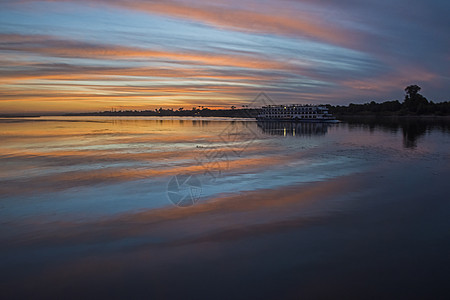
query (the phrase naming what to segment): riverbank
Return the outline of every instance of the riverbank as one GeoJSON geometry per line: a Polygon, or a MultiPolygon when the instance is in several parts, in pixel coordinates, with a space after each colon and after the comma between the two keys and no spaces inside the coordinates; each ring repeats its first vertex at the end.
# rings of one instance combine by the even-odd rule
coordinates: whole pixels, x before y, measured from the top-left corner
{"type": "Polygon", "coordinates": [[[397,120],[401,121],[402,120],[412,120],[435,121],[450,121],[450,116],[426,115],[387,115],[365,114],[354,114],[350,115],[346,114],[334,114],[335,117],[340,120],[356,120],[360,121],[369,120],[393,120],[393,121],[397,120]]]}

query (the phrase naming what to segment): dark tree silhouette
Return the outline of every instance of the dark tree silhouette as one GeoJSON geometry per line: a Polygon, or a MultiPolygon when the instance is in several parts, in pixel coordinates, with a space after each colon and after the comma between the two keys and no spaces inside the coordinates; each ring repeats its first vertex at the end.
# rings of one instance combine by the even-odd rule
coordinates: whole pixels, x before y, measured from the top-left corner
{"type": "Polygon", "coordinates": [[[406,97],[412,98],[416,96],[421,89],[422,88],[417,85],[412,85],[408,86],[404,89],[406,93],[406,97]]]}
{"type": "Polygon", "coordinates": [[[406,109],[410,112],[421,114],[426,113],[427,107],[429,103],[427,99],[425,97],[418,93],[421,89],[418,85],[410,85],[405,88],[406,95],[405,96],[405,100],[403,104],[406,109]]]}

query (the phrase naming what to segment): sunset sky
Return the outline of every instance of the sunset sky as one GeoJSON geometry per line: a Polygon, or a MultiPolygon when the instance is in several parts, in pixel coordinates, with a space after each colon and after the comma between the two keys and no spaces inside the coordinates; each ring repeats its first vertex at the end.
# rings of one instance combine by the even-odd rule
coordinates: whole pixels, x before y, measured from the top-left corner
{"type": "Polygon", "coordinates": [[[0,113],[59,112],[70,112],[118,109],[152,109],[160,106],[189,109],[193,106],[228,107],[249,104],[262,90],[279,103],[320,103],[343,104],[402,99],[404,86],[418,83],[427,99],[437,102],[450,100],[450,17],[450,2],[446,0],[242,0],[157,0],[153,1],[133,0],[70,0],[36,1],[28,0],[0,1],[0,113]]]}

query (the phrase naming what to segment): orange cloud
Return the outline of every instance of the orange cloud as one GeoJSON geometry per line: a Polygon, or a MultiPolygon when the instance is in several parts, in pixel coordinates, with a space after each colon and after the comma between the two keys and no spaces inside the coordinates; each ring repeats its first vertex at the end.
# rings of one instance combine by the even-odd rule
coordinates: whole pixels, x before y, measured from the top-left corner
{"type": "Polygon", "coordinates": [[[341,82],[342,85],[353,90],[362,90],[365,94],[369,93],[382,94],[389,90],[393,90],[397,89],[400,93],[403,87],[405,87],[413,82],[430,82],[437,79],[438,75],[417,67],[405,67],[402,69],[396,70],[386,74],[382,74],[373,78],[366,78],[362,80],[346,80],[341,82]]]}
{"type": "MultiPolygon", "coordinates": [[[[155,0],[149,1],[136,0],[132,1],[122,0],[96,0],[92,1],[84,0],[90,4],[96,3],[149,13],[196,21],[220,28],[249,32],[268,33],[290,35],[328,42],[337,45],[356,46],[356,40],[361,37],[357,31],[338,26],[335,22],[330,24],[326,14],[322,11],[323,7],[318,6],[313,2],[314,8],[311,7],[311,1],[301,1],[297,3],[285,3],[274,8],[272,3],[267,3],[259,1],[246,1],[244,6],[235,5],[232,7],[227,1],[219,0],[203,2],[194,2],[188,3],[180,1],[155,0]],[[303,6],[294,6],[298,4],[303,6]]],[[[69,0],[47,0],[47,2],[72,2],[69,0]]]]}
{"type": "MultiPolygon", "coordinates": [[[[191,5],[169,1],[114,1],[113,4],[123,7],[151,13],[163,14],[210,24],[222,28],[265,33],[288,34],[329,42],[340,45],[344,43],[349,44],[356,33],[352,33],[347,30],[341,29],[335,26],[331,26],[315,15],[310,15],[306,12],[300,12],[297,9],[295,14],[286,9],[284,10],[278,6],[276,10],[272,7],[267,7],[270,13],[259,12],[255,10],[251,10],[232,8],[222,5],[191,5]]],[[[258,3],[256,9],[265,5],[262,3],[258,3]]]]}
{"type": "Polygon", "coordinates": [[[272,3],[267,3],[259,1],[245,1],[245,7],[234,4],[233,8],[227,1],[218,0],[203,2],[186,2],[155,0],[151,1],[101,0],[96,0],[97,3],[117,6],[128,9],[135,10],[151,14],[156,14],[199,22],[220,28],[249,32],[267,33],[289,35],[323,41],[337,45],[356,46],[355,40],[361,37],[357,31],[337,26],[335,22],[331,25],[326,16],[317,5],[312,9],[310,4],[299,7],[294,5],[306,3],[283,3],[275,8],[272,3]]]}
{"type": "Polygon", "coordinates": [[[139,58],[152,59],[155,61],[160,61],[169,60],[174,62],[213,66],[224,66],[255,69],[284,69],[289,67],[286,63],[250,55],[215,54],[207,52],[191,52],[182,53],[170,51],[160,51],[140,48],[86,43],[77,41],[62,40],[47,36],[0,34],[1,43],[0,50],[24,52],[59,57],[84,58],[109,59],[122,59],[139,58]],[[40,38],[37,42],[36,38],[40,38]]]}

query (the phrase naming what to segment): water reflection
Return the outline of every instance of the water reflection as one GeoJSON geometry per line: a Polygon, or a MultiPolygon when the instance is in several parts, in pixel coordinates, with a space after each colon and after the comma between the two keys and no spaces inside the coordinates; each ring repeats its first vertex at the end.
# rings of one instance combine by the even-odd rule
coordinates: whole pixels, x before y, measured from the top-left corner
{"type": "Polygon", "coordinates": [[[402,132],[404,148],[413,149],[417,148],[418,143],[423,136],[428,132],[435,131],[440,131],[444,133],[450,133],[450,121],[445,119],[425,119],[403,118],[375,118],[371,117],[365,118],[353,118],[344,118],[343,121],[349,125],[349,129],[364,129],[373,132],[377,130],[394,133],[402,132]]]}
{"type": "Polygon", "coordinates": [[[286,136],[318,136],[327,134],[330,124],[324,123],[303,123],[287,122],[265,121],[258,121],[257,125],[261,129],[263,133],[271,135],[286,136]]]}
{"type": "Polygon", "coordinates": [[[403,142],[405,148],[416,148],[418,139],[426,133],[429,126],[429,124],[427,124],[416,122],[412,123],[408,122],[409,123],[402,124],[403,142]]]}
{"type": "MultiPolygon", "coordinates": [[[[352,286],[361,278],[366,278],[378,286],[404,279],[402,290],[421,285],[408,281],[412,265],[422,280],[434,280],[442,269],[442,262],[450,251],[448,194],[450,128],[447,122],[425,122],[420,120],[354,119],[337,124],[270,122],[216,118],[205,120],[198,118],[78,118],[49,117],[30,119],[0,120],[0,225],[0,277],[2,298],[62,298],[69,294],[84,298],[85,294],[108,298],[155,298],[186,298],[186,290],[204,291],[200,298],[209,298],[225,286],[246,286],[253,293],[241,298],[298,298],[279,295],[279,291],[308,291],[309,298],[321,291],[328,292],[323,298],[332,298],[334,288],[352,286]],[[168,197],[169,182],[180,174],[193,174],[202,181],[202,195],[196,205],[183,209],[173,206],[168,197]],[[391,277],[378,281],[377,271],[387,269],[391,277]],[[222,176],[213,179],[204,171],[219,170],[222,176]],[[324,287],[324,279],[332,278],[333,285],[324,287]],[[182,278],[176,282],[178,289],[173,288],[174,278],[182,278]],[[273,288],[273,294],[268,295],[266,287],[273,288]],[[288,136],[304,136],[308,138],[284,138],[288,136]]],[[[368,293],[365,280],[358,298],[368,293]]],[[[445,273],[441,278],[443,288],[448,281],[445,273]]]]}

